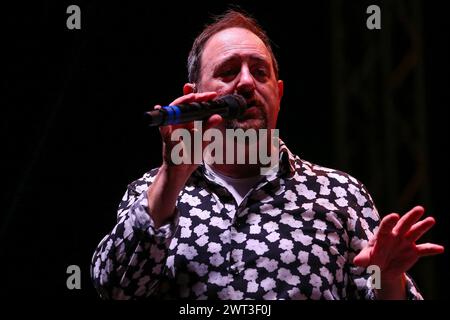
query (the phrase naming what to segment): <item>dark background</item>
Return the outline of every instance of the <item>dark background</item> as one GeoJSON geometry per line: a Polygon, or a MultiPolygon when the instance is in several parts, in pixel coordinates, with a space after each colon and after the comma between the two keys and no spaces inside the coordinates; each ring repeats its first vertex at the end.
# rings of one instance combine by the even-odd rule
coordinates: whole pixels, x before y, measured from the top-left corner
{"type": "MultiPolygon", "coordinates": [[[[114,225],[116,208],[129,183],[160,163],[160,140],[156,129],[147,127],[142,114],[157,104],[166,104],[181,95],[186,76],[186,58],[193,40],[211,15],[223,12],[230,5],[225,1],[144,3],[107,3],[45,1],[31,4],[2,5],[1,17],[4,27],[2,68],[1,127],[2,182],[0,228],[1,295],[9,297],[97,298],[89,277],[89,263],[97,244],[114,225]],[[66,287],[66,267],[73,264],[79,265],[82,273],[82,289],[70,291],[66,287]],[[68,30],[66,9],[72,3],[81,7],[81,30],[68,30]]],[[[286,89],[279,118],[280,134],[292,151],[304,159],[326,166],[344,170],[364,182],[371,192],[382,216],[392,211],[403,213],[416,204],[422,204],[437,218],[437,225],[424,240],[449,245],[448,166],[449,48],[449,27],[444,1],[321,1],[280,1],[267,3],[259,1],[240,1],[240,6],[256,17],[273,41],[286,89]],[[380,4],[382,12],[382,30],[369,31],[366,27],[366,7],[371,4],[380,4]]],[[[423,259],[410,271],[427,299],[448,299],[449,261],[446,253],[438,257],[423,259]]]]}

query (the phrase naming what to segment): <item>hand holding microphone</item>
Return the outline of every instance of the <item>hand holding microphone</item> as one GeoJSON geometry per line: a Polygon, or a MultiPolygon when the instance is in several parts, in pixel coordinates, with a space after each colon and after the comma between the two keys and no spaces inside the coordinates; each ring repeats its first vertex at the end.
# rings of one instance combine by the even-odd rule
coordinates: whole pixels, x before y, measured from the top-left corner
{"type": "Polygon", "coordinates": [[[168,168],[172,171],[178,171],[172,176],[183,177],[187,177],[199,166],[193,163],[177,165],[173,164],[171,155],[174,147],[180,144],[184,144],[184,141],[177,139],[173,139],[173,135],[174,131],[181,128],[188,130],[192,134],[196,131],[193,120],[205,120],[204,126],[204,130],[218,126],[223,122],[223,117],[215,111],[220,108],[214,108],[214,112],[207,114],[203,107],[207,106],[218,97],[216,92],[204,92],[200,93],[192,93],[184,95],[176,99],[168,106],[163,107],[157,104],[154,109],[146,114],[150,119],[150,126],[158,126],[161,136],[163,144],[162,157],[163,163],[163,167],[168,168]],[[175,106],[183,108],[183,117],[180,116],[176,118],[169,114],[175,106]],[[189,121],[187,115],[189,115],[189,119],[194,119],[189,121]],[[174,122],[177,118],[177,123],[174,122]],[[199,105],[201,107],[196,109],[199,105]]]}
{"type": "Polygon", "coordinates": [[[150,117],[150,126],[159,126],[162,142],[162,162],[154,181],[151,186],[147,191],[149,203],[149,210],[156,226],[162,225],[173,213],[173,207],[172,203],[174,203],[187,180],[196,169],[199,164],[174,164],[171,158],[173,148],[180,143],[184,144],[184,141],[172,140],[172,133],[179,128],[185,128],[194,134],[195,129],[193,123],[194,120],[206,120],[205,126],[205,130],[213,127],[217,127],[223,120],[222,115],[227,118],[229,110],[224,111],[223,102],[215,103],[217,107],[211,106],[211,102],[217,97],[217,92],[203,92],[201,93],[191,93],[178,98],[171,103],[170,106],[164,107],[157,105],[154,110],[147,113],[150,117]],[[180,115],[175,117],[169,113],[174,112],[173,106],[180,108],[180,115]],[[181,116],[181,110],[183,110],[184,117],[181,116]],[[189,117],[185,116],[189,113],[189,117]],[[175,118],[177,122],[175,125],[175,118]]]}
{"type": "Polygon", "coordinates": [[[146,113],[150,119],[150,126],[162,126],[178,124],[190,122],[197,120],[205,120],[216,113],[225,119],[233,119],[237,118],[243,114],[247,108],[246,100],[242,96],[234,94],[230,94],[213,100],[205,101],[198,101],[187,103],[172,104],[168,106],[164,106],[158,109],[146,113]]]}

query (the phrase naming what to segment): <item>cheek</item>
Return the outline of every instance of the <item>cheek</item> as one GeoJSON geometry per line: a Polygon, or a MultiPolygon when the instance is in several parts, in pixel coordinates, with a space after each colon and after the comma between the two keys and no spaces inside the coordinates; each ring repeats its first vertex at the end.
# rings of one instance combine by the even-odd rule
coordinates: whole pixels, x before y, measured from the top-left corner
{"type": "Polygon", "coordinates": [[[202,81],[202,83],[200,85],[201,91],[205,92],[212,91],[217,92],[219,96],[224,94],[228,93],[228,86],[227,86],[221,82],[209,79],[208,81],[202,81]]]}
{"type": "Polygon", "coordinates": [[[268,114],[274,117],[276,117],[280,109],[280,105],[277,93],[272,91],[269,93],[267,93],[266,98],[266,108],[268,109],[267,112],[268,114]]]}
{"type": "Polygon", "coordinates": [[[221,84],[214,87],[216,88],[212,91],[216,91],[218,94],[220,96],[234,93],[234,87],[230,85],[227,85],[221,84]]]}
{"type": "Polygon", "coordinates": [[[268,87],[264,88],[260,91],[269,107],[274,108],[278,108],[278,102],[279,102],[277,89],[272,87],[268,87]]]}

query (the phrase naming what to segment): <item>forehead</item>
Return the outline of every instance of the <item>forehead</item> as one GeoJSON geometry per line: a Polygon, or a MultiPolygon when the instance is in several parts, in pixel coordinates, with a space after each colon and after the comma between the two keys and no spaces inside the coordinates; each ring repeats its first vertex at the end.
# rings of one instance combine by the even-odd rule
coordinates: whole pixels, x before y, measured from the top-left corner
{"type": "Polygon", "coordinates": [[[265,60],[269,63],[271,62],[271,57],[267,48],[261,39],[249,30],[242,28],[228,28],[215,34],[207,41],[202,56],[202,64],[205,68],[209,65],[218,63],[232,56],[250,57],[254,57],[265,60]]]}

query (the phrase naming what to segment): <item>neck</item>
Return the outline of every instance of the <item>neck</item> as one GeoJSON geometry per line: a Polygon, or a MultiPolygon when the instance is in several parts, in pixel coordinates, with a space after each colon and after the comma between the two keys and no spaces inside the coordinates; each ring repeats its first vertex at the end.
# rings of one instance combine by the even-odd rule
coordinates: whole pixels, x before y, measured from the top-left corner
{"type": "MultiPolygon", "coordinates": [[[[249,151],[255,152],[255,148],[250,148],[247,144],[245,150],[245,160],[243,164],[238,164],[237,157],[237,150],[235,150],[234,155],[235,155],[234,160],[232,164],[222,164],[214,163],[210,166],[215,170],[226,176],[233,178],[246,178],[261,175],[261,168],[269,166],[275,164],[273,163],[263,165],[260,160],[260,156],[258,148],[256,150],[257,155],[257,159],[256,163],[249,163],[249,151]]],[[[278,157],[278,149],[270,142],[265,150],[264,155],[273,159],[271,155],[278,157]]]]}
{"type": "Polygon", "coordinates": [[[234,178],[246,178],[255,176],[260,175],[260,170],[261,166],[258,164],[237,164],[233,165],[223,164],[215,164],[215,163],[210,166],[222,174],[229,177],[234,178]]]}

